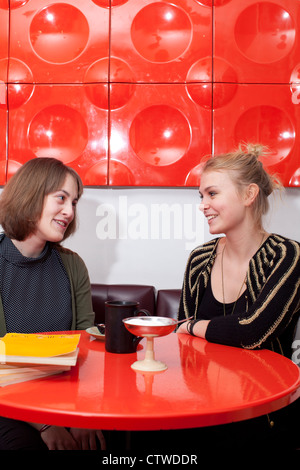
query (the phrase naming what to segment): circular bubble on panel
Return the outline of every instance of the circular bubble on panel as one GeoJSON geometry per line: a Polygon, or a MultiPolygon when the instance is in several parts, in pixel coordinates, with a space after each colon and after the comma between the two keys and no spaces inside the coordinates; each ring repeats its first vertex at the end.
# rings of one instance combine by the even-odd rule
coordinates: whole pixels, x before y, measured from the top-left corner
{"type": "Polygon", "coordinates": [[[106,110],[109,108],[108,103],[108,88],[109,58],[104,58],[97,61],[92,64],[91,65],[86,72],[84,79],[84,89],[87,96],[92,103],[98,107],[106,110]]]}
{"type": "Polygon", "coordinates": [[[213,7],[222,6],[228,3],[233,0],[194,0],[201,5],[210,7],[215,6],[213,7]]]}
{"type": "Polygon", "coordinates": [[[136,82],[133,71],[130,67],[125,61],[115,57],[111,57],[110,60],[110,67],[109,74],[110,82],[136,82]]]}
{"type": "Polygon", "coordinates": [[[60,159],[65,163],[69,163],[73,161],[81,155],[87,144],[88,140],[88,130],[85,121],[79,112],[65,105],[54,105],[46,108],[36,114],[30,124],[28,132],[29,143],[31,149],[37,157],[52,157],[60,159]]]}
{"type": "Polygon", "coordinates": [[[202,163],[198,164],[198,165],[191,169],[186,178],[185,183],[186,186],[192,186],[199,187],[200,183],[200,177],[202,169],[204,164],[202,163]]]}
{"type": "Polygon", "coordinates": [[[106,8],[123,5],[124,4],[128,2],[128,0],[92,0],[95,4],[101,7],[106,8]]]}
{"type": "Polygon", "coordinates": [[[284,111],[272,106],[266,106],[262,105],[251,108],[240,116],[235,126],[234,133],[234,138],[237,143],[246,142],[254,144],[259,143],[267,147],[270,151],[267,155],[262,157],[261,159],[265,166],[273,165],[281,162],[288,156],[295,142],[295,130],[289,118],[284,111]]]}
{"type": "Polygon", "coordinates": [[[120,108],[126,105],[134,94],[136,86],[135,84],[125,83],[127,84],[122,84],[118,83],[120,84],[111,84],[110,87],[110,109],[112,110],[120,108]]]}
{"type": "Polygon", "coordinates": [[[15,109],[21,106],[27,102],[29,100],[33,93],[34,89],[34,85],[32,84],[14,83],[16,84],[8,84],[8,103],[9,109],[15,109]]]}
{"type": "Polygon", "coordinates": [[[151,62],[158,63],[166,63],[174,60],[181,56],[188,48],[192,39],[193,29],[191,21],[187,13],[182,9],[169,3],[156,2],[144,7],[138,12],[133,21],[131,27],[131,38],[136,51],[145,59],[151,62]]]}
{"type": "Polygon", "coordinates": [[[1,160],[0,163],[0,173],[1,175],[5,175],[7,170],[7,179],[9,179],[22,165],[22,163],[14,161],[15,160],[9,160],[8,162],[5,160],[1,160]]]}
{"type": "MultiPolygon", "coordinates": [[[[23,104],[28,101],[32,94],[34,89],[32,73],[26,64],[19,60],[14,58],[4,59],[0,60],[0,80],[6,83],[7,81],[7,71],[9,68],[8,77],[9,75],[8,86],[8,101],[10,109],[15,109],[23,104]]],[[[6,109],[6,102],[5,107],[6,109]]]]}
{"type": "Polygon", "coordinates": [[[197,104],[207,109],[212,109],[213,104],[212,101],[212,85],[208,83],[202,83],[198,84],[192,83],[186,85],[187,92],[191,99],[197,104]]]}
{"type": "Polygon", "coordinates": [[[7,172],[7,178],[9,179],[22,165],[22,163],[11,160],[8,161],[7,172]]]}
{"type": "Polygon", "coordinates": [[[16,9],[25,5],[30,1],[28,0],[0,0],[0,9],[4,9],[8,10],[16,9]]]}
{"type": "MultiPolygon", "coordinates": [[[[0,110],[8,111],[7,110],[8,107],[7,102],[7,86],[5,83],[1,83],[0,81],[0,110]]],[[[4,112],[3,114],[4,119],[5,121],[4,112]]]]}
{"type": "Polygon", "coordinates": [[[214,57],[213,60],[213,65],[215,73],[218,77],[217,81],[223,83],[237,83],[238,81],[238,77],[236,72],[232,65],[229,62],[222,58],[218,57],[214,57]]]}
{"type": "Polygon", "coordinates": [[[98,107],[102,109],[116,109],[126,105],[134,93],[136,85],[134,83],[134,75],[131,69],[126,62],[120,59],[112,57],[110,60],[107,58],[102,59],[92,64],[87,71],[84,78],[85,86],[85,91],[90,101],[98,107]],[[118,82],[117,84],[109,85],[109,83],[118,82]]]}
{"type": "Polygon", "coordinates": [[[109,162],[109,178],[110,184],[114,184],[114,177],[117,177],[117,184],[126,186],[129,185],[134,185],[135,183],[135,179],[133,174],[131,170],[128,166],[121,162],[114,160],[110,159],[109,162]]]}
{"type": "MultiPolygon", "coordinates": [[[[8,87],[8,101],[10,109],[14,109],[19,107],[28,101],[32,94],[34,90],[33,79],[32,72],[26,64],[19,60],[14,58],[9,58],[8,87]]],[[[2,67],[6,68],[7,59],[3,59],[5,60],[0,61],[0,75],[2,75],[1,72],[2,67]]]]}
{"type": "Polygon", "coordinates": [[[109,72],[109,58],[103,58],[99,60],[98,60],[90,65],[85,74],[84,79],[84,83],[95,83],[102,82],[106,83],[108,82],[109,72]]]}
{"type": "MultiPolygon", "coordinates": [[[[130,169],[124,164],[118,161],[110,159],[110,160],[103,159],[98,162],[89,168],[85,175],[84,181],[85,185],[108,185],[108,177],[113,178],[116,174],[118,178],[118,184],[123,185],[134,185],[134,177],[130,169]]],[[[114,184],[113,182],[110,184],[114,184]]]]}
{"type": "Polygon", "coordinates": [[[107,159],[103,159],[98,162],[89,168],[86,173],[84,179],[84,184],[87,185],[107,185],[108,167],[108,163],[107,159]]]}
{"type": "Polygon", "coordinates": [[[189,94],[192,100],[199,105],[209,109],[222,107],[231,101],[235,95],[237,90],[237,75],[233,67],[225,60],[215,56],[212,62],[212,57],[207,57],[194,63],[190,68],[186,77],[186,81],[189,82],[186,87],[189,94]],[[214,81],[219,82],[212,88],[210,82],[212,81],[212,68],[214,68],[214,74],[218,78],[214,81]],[[198,82],[196,86],[194,82],[198,82]]]}
{"type": "Polygon", "coordinates": [[[33,49],[38,56],[44,60],[53,63],[60,64],[72,61],[81,54],[85,48],[89,38],[89,26],[86,18],[78,9],[71,5],[61,3],[57,3],[48,6],[37,12],[32,21],[30,27],[30,39],[33,49]]]}
{"type": "Polygon", "coordinates": [[[8,71],[9,79],[9,83],[16,82],[21,83],[19,82],[26,83],[33,83],[33,75],[29,67],[23,62],[21,60],[10,57],[9,62],[9,73],[8,71]]]}
{"type": "Polygon", "coordinates": [[[300,103],[300,83],[292,83],[290,86],[291,96],[291,100],[294,105],[299,105],[300,103]]]}
{"type": "Polygon", "coordinates": [[[190,68],[187,74],[186,79],[187,82],[211,82],[212,80],[212,57],[206,57],[204,58],[199,60],[194,63],[190,68]]]}
{"type": "Polygon", "coordinates": [[[300,64],[297,64],[294,68],[292,72],[290,82],[293,83],[297,82],[298,84],[300,81],[300,64]]]}
{"type": "Polygon", "coordinates": [[[235,37],[236,43],[240,51],[249,59],[254,62],[262,64],[269,64],[280,60],[288,55],[294,46],[296,31],[294,22],[288,11],[274,3],[258,2],[253,5],[245,9],[239,16],[235,25],[235,37]]]}
{"type": "Polygon", "coordinates": [[[237,74],[235,70],[230,63],[223,59],[218,57],[214,57],[213,64],[216,78],[216,83],[213,89],[213,107],[214,109],[223,107],[232,101],[238,89],[238,79],[237,74]]]}
{"type": "Polygon", "coordinates": [[[109,108],[108,94],[108,90],[109,84],[107,83],[99,83],[97,84],[92,84],[84,85],[84,89],[87,96],[91,103],[92,103],[96,106],[101,109],[108,110],[109,108]]]}
{"type": "Polygon", "coordinates": [[[0,60],[0,109],[7,109],[7,93],[6,89],[7,85],[6,86],[7,80],[7,75],[8,61],[7,59],[4,59],[0,60]]]}
{"type": "Polygon", "coordinates": [[[167,105],[155,105],[144,109],[135,117],[131,125],[129,135],[130,143],[137,156],[145,162],[151,165],[158,166],[163,166],[172,164],[182,158],[187,151],[189,147],[191,139],[191,130],[188,122],[185,116],[177,109],[167,105]]]}
{"type": "Polygon", "coordinates": [[[300,168],[298,168],[294,173],[290,179],[289,184],[291,186],[300,186],[300,168]]]}
{"type": "Polygon", "coordinates": [[[226,105],[233,100],[234,96],[235,96],[238,89],[238,87],[237,83],[217,83],[214,85],[213,92],[213,109],[221,108],[222,107],[226,105]]]}

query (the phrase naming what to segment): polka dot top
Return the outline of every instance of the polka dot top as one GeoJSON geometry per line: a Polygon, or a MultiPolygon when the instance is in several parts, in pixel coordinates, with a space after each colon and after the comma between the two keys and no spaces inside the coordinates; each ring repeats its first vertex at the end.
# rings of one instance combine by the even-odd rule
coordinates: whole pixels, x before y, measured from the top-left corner
{"type": "Polygon", "coordinates": [[[72,317],[71,294],[70,282],[58,251],[48,243],[39,258],[25,258],[8,238],[2,233],[0,239],[0,291],[6,323],[7,332],[30,333],[49,331],[67,330],[71,328],[72,317]]]}

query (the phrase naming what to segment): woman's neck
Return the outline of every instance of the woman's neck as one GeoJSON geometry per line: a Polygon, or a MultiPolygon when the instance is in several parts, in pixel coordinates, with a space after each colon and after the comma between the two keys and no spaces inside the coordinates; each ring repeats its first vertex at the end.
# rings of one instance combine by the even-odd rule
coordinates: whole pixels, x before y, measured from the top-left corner
{"type": "Polygon", "coordinates": [[[45,244],[43,244],[37,241],[34,236],[32,236],[23,241],[19,241],[14,239],[11,240],[12,242],[22,255],[28,258],[35,258],[39,257],[41,253],[42,253],[45,247],[45,244]]]}
{"type": "Polygon", "coordinates": [[[228,257],[231,257],[241,261],[241,262],[246,259],[251,259],[269,235],[263,228],[257,228],[253,230],[248,230],[241,233],[227,234],[224,240],[224,247],[226,243],[226,252],[228,257]]]}

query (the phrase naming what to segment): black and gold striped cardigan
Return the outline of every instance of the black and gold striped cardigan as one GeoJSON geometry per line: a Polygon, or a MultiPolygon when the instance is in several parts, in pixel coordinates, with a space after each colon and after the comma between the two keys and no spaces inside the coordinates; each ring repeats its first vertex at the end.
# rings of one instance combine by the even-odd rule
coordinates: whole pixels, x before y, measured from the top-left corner
{"type": "MultiPolygon", "coordinates": [[[[275,234],[271,234],[262,245],[250,261],[246,280],[248,291],[248,305],[245,312],[224,317],[220,316],[211,319],[206,332],[206,340],[213,342],[250,349],[263,348],[268,348],[289,356],[293,333],[300,312],[300,243],[275,234]]],[[[197,319],[197,312],[210,276],[220,238],[216,238],[194,249],[190,255],[185,272],[178,317],[182,319],[192,316],[197,319]]]]}

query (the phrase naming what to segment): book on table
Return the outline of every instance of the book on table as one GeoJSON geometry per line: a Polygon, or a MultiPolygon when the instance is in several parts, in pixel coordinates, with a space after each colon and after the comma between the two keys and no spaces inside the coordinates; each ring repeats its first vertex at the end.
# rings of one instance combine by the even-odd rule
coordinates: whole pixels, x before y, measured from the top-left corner
{"type": "Polygon", "coordinates": [[[31,334],[9,333],[0,339],[0,387],[6,385],[34,379],[51,375],[66,371],[76,364],[79,350],[78,345],[81,334],[31,334]]]}

